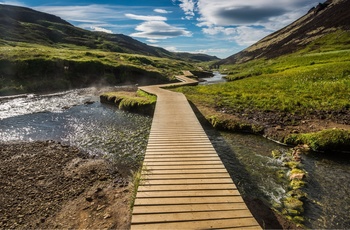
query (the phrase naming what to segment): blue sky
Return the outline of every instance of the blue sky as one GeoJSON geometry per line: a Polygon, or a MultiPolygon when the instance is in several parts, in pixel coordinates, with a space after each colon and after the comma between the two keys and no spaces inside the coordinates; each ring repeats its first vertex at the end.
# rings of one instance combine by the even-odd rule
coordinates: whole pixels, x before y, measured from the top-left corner
{"type": "Polygon", "coordinates": [[[291,23],[303,15],[313,6],[317,5],[319,1],[309,0],[102,0],[98,1],[94,0],[0,0],[0,4],[18,5],[32,8],[44,12],[54,14],[76,26],[89,30],[128,35],[147,44],[164,48],[171,51],[185,52],[204,53],[224,58],[240,51],[269,34],[291,23]]]}

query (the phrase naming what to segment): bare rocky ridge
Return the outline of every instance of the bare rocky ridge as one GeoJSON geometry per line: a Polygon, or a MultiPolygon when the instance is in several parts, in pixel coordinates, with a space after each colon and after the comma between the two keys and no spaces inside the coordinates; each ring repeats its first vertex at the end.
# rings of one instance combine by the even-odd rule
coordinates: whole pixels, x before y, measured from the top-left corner
{"type": "Polygon", "coordinates": [[[267,36],[261,40],[246,49],[219,62],[219,64],[228,64],[241,63],[260,58],[265,58],[269,59],[292,53],[305,47],[311,42],[321,37],[339,29],[350,31],[350,0],[329,0],[324,3],[318,5],[310,10],[307,14],[291,24],[272,34],[267,36]]]}

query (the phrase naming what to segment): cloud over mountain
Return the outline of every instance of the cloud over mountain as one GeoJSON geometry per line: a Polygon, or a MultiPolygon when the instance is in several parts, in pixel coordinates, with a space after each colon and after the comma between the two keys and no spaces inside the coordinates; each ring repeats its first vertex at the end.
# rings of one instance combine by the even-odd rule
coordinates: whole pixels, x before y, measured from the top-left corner
{"type": "Polygon", "coordinates": [[[135,30],[140,31],[138,32],[132,33],[131,36],[135,37],[146,38],[150,41],[154,42],[158,40],[159,39],[165,39],[180,36],[191,36],[191,33],[185,29],[180,27],[177,27],[170,25],[163,21],[147,21],[142,23],[135,28],[135,30]]]}
{"type": "Polygon", "coordinates": [[[268,34],[290,23],[305,13],[312,6],[317,4],[317,1],[311,0],[280,0],[277,2],[274,0],[224,0],[217,1],[209,0],[173,0],[173,2],[178,4],[186,16],[196,17],[198,22],[197,26],[201,28],[203,33],[209,36],[216,35],[224,36],[228,40],[234,41],[238,44],[243,46],[250,45],[268,34]]]}

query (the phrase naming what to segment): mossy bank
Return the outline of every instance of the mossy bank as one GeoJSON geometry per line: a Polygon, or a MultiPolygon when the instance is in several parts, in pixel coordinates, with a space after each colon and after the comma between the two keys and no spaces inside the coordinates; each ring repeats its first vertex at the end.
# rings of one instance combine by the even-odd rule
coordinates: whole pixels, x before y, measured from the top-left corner
{"type": "Polygon", "coordinates": [[[138,90],[135,92],[120,91],[114,92],[110,92],[104,93],[100,95],[100,101],[103,103],[107,103],[116,105],[119,109],[131,112],[139,113],[149,115],[153,115],[155,107],[156,101],[156,96],[151,95],[144,92],[145,91],[138,90]]]}

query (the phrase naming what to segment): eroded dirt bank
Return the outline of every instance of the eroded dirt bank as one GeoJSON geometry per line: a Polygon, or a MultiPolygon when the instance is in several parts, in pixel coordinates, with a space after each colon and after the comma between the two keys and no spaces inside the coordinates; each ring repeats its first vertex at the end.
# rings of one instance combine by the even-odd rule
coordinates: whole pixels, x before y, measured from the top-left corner
{"type": "Polygon", "coordinates": [[[0,229],[43,229],[61,228],[77,229],[100,229],[105,228],[112,229],[128,229],[130,224],[130,203],[132,186],[128,179],[122,176],[113,164],[104,159],[87,155],[76,148],[49,141],[41,142],[6,144],[0,144],[0,221],[0,229]]]}

